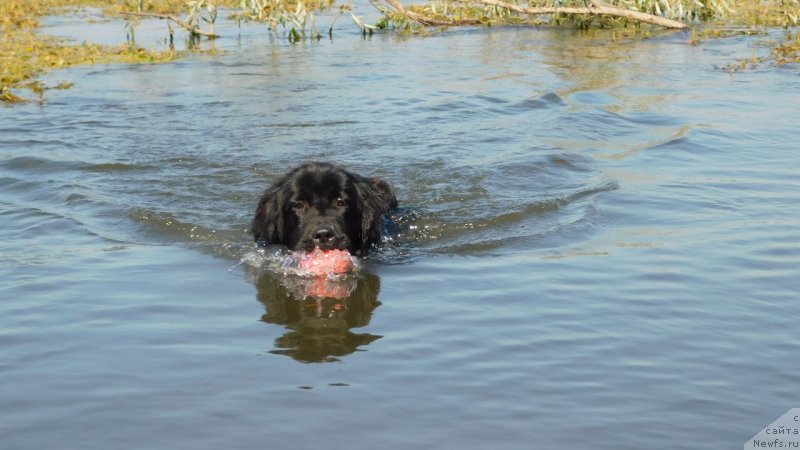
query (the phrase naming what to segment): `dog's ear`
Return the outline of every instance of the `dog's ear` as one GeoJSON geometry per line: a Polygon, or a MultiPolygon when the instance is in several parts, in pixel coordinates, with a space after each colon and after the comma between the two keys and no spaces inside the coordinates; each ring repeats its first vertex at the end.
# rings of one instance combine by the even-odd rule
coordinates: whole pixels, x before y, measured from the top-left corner
{"type": "Polygon", "coordinates": [[[362,204],[362,218],[360,252],[365,253],[372,245],[380,242],[381,238],[380,234],[382,221],[382,215],[388,213],[393,209],[397,207],[397,202],[394,190],[388,183],[380,179],[368,178],[362,178],[355,181],[355,187],[362,204]]]}
{"type": "Polygon", "coordinates": [[[253,219],[251,223],[251,232],[256,242],[262,245],[279,243],[283,241],[284,217],[284,206],[283,183],[276,183],[267,189],[262,195],[257,205],[253,219]]]}
{"type": "Polygon", "coordinates": [[[382,202],[382,206],[388,211],[397,208],[398,204],[394,188],[387,182],[381,179],[373,178],[368,181],[376,191],[382,202]]]}

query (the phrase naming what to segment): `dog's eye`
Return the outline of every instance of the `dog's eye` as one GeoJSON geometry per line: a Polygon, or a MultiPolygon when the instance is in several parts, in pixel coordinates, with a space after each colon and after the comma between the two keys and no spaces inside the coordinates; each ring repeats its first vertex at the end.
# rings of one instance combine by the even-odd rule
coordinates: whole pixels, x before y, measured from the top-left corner
{"type": "Polygon", "coordinates": [[[305,209],[306,205],[305,202],[301,201],[298,201],[293,204],[293,208],[296,210],[301,210],[305,209]]]}
{"type": "Polygon", "coordinates": [[[335,206],[340,208],[346,206],[346,202],[341,198],[337,198],[334,202],[334,204],[335,206]]]}

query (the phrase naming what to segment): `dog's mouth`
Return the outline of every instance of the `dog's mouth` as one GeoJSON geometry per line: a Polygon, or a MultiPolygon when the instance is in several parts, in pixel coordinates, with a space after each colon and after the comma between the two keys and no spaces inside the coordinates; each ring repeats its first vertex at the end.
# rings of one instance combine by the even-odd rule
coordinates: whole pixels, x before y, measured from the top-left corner
{"type": "Polygon", "coordinates": [[[331,244],[331,243],[320,244],[316,245],[312,243],[308,244],[302,245],[298,250],[308,254],[312,253],[318,250],[325,252],[332,251],[345,251],[350,253],[350,250],[347,246],[331,244]]]}
{"type": "Polygon", "coordinates": [[[319,243],[314,245],[309,251],[313,251],[317,249],[324,251],[339,250],[346,250],[346,248],[342,248],[334,243],[330,242],[326,243],[319,243]]]}

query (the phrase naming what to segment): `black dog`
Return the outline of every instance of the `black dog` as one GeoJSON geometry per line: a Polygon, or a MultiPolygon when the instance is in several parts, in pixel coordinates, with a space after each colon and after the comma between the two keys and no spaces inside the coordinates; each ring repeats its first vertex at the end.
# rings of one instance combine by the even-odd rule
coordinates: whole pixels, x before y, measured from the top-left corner
{"type": "Polygon", "coordinates": [[[251,226],[255,241],[262,245],[271,244],[281,244],[292,250],[313,251],[315,247],[325,250],[335,249],[346,250],[355,255],[362,256],[374,245],[380,242],[382,217],[398,206],[393,188],[383,180],[360,176],[330,163],[312,162],[302,165],[288,172],[266,189],[258,203],[251,226]]]}

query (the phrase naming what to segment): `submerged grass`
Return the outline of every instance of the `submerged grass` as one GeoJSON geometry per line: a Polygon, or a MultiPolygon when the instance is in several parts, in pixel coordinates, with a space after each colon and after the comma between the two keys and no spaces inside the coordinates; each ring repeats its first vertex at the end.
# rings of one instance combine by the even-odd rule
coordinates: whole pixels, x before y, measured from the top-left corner
{"type": "MultiPolygon", "coordinates": [[[[135,63],[156,63],[173,61],[178,55],[173,49],[158,51],[137,47],[131,38],[126,44],[115,46],[71,42],[39,33],[40,19],[49,14],[65,14],[84,8],[98,8],[107,16],[121,17],[124,12],[179,15],[187,11],[197,24],[203,19],[213,27],[218,8],[226,7],[236,12],[238,20],[253,20],[265,22],[273,29],[280,25],[291,29],[288,36],[291,41],[299,40],[308,27],[313,37],[320,37],[314,27],[313,10],[334,6],[334,0],[0,0],[0,102],[20,102],[26,100],[14,92],[27,88],[41,100],[44,90],[69,86],[45,86],[37,79],[51,69],[87,64],[135,63]]],[[[800,23],[800,0],[608,0],[606,4],[700,25],[691,35],[689,43],[696,44],[706,39],[736,34],[762,33],[769,27],[782,27],[787,30],[785,40],[774,43],[770,57],[747,59],[731,65],[728,69],[732,71],[745,69],[769,61],[779,65],[800,62],[800,34],[792,32],[800,23]]],[[[628,27],[631,23],[620,19],[605,19],[587,15],[529,17],[494,6],[451,0],[431,0],[426,4],[408,6],[408,10],[423,16],[452,20],[472,20],[489,25],[528,23],[560,25],[568,22],[581,27],[628,27]]],[[[383,29],[413,30],[413,22],[405,16],[383,9],[386,15],[377,25],[383,29]]],[[[520,4],[530,6],[584,6],[595,3],[591,0],[522,0],[520,4]]],[[[351,13],[352,5],[348,2],[339,6],[341,14],[351,13]]],[[[375,27],[359,24],[372,31],[375,27]]]]}
{"type": "Polygon", "coordinates": [[[724,69],[729,72],[738,72],[756,68],[765,63],[771,63],[777,66],[781,66],[794,63],[800,63],[800,34],[787,31],[783,41],[781,42],[769,42],[765,44],[771,47],[771,53],[767,56],[755,56],[738,60],[727,65],[724,69]]]}
{"type": "Polygon", "coordinates": [[[41,93],[48,87],[37,81],[37,77],[52,69],[89,64],[132,63],[151,63],[172,61],[175,57],[175,52],[171,50],[161,51],[148,50],[128,44],[116,46],[104,46],[85,42],[78,44],[69,43],[62,39],[38,35],[31,31],[26,31],[4,34],[0,40],[0,100],[8,102],[26,101],[12,92],[14,88],[28,87],[41,98],[41,93]]]}
{"type": "MultiPolygon", "coordinates": [[[[60,8],[92,7],[112,9],[129,7],[126,2],[116,3],[97,1],[51,0],[3,0],[0,4],[0,101],[11,102],[20,102],[28,100],[12,92],[20,88],[28,88],[41,100],[43,91],[47,89],[69,87],[63,84],[55,86],[46,86],[36,79],[41,75],[52,69],[88,64],[133,63],[151,63],[172,61],[176,56],[173,50],[159,51],[147,50],[128,43],[117,46],[106,46],[84,42],[76,43],[38,33],[40,18],[60,8]]],[[[178,0],[166,0],[165,4],[171,1],[177,5],[178,0]]]]}

